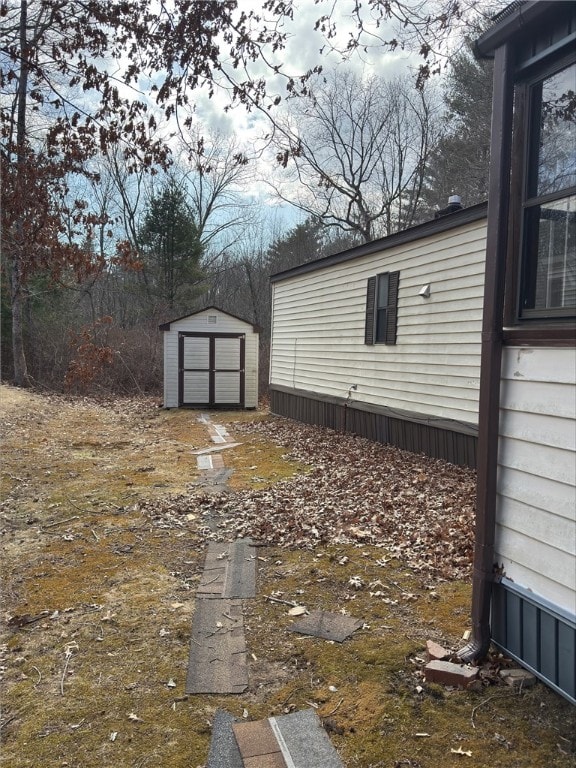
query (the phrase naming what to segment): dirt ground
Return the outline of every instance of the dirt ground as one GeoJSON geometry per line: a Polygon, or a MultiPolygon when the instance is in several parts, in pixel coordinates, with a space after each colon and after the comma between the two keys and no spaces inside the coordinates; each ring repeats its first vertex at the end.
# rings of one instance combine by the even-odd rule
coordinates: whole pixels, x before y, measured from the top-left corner
{"type": "MultiPolygon", "coordinates": [[[[193,410],[164,411],[151,399],[99,402],[42,395],[2,385],[0,392],[0,421],[2,445],[2,630],[0,638],[2,765],[14,767],[201,768],[207,759],[213,715],[219,707],[250,720],[312,707],[317,711],[345,765],[351,768],[429,768],[461,766],[520,768],[576,766],[574,708],[540,683],[518,692],[501,683],[497,672],[511,663],[494,653],[483,668],[478,691],[459,691],[425,683],[422,672],[426,639],[433,639],[452,650],[459,647],[468,624],[470,592],[463,554],[451,572],[441,572],[437,559],[425,559],[421,569],[389,540],[386,547],[366,532],[368,513],[347,525],[357,536],[328,537],[317,522],[309,525],[310,546],[290,546],[290,533],[299,508],[322,509],[323,521],[335,529],[349,513],[317,496],[319,479],[335,469],[313,451],[325,438],[311,428],[288,427],[308,444],[306,454],[285,445],[267,413],[213,413],[242,444],[225,452],[225,464],[234,470],[228,494],[215,500],[202,484],[193,450],[209,445],[208,431],[193,410]],[[267,537],[259,552],[258,599],[246,603],[245,628],[250,657],[250,686],[241,696],[191,696],[184,693],[195,594],[207,540],[255,529],[267,537]],[[289,607],[281,600],[330,611],[343,611],[364,621],[364,627],[341,645],[290,633],[289,607]],[[257,503],[275,508],[264,527],[257,503]]],[[[436,470],[424,459],[393,492],[412,506],[443,491],[422,484],[431,482],[436,470]]],[[[445,535],[467,552],[469,519],[463,494],[456,509],[443,509],[446,517],[461,520],[452,527],[438,526],[438,550],[445,535]]],[[[471,480],[469,475],[447,467],[443,472],[452,497],[471,480]]],[[[434,549],[434,543],[406,533],[412,551],[434,549]]],[[[374,512],[369,518],[384,531],[384,521],[374,512]]],[[[382,487],[374,499],[385,499],[382,487]]]]}

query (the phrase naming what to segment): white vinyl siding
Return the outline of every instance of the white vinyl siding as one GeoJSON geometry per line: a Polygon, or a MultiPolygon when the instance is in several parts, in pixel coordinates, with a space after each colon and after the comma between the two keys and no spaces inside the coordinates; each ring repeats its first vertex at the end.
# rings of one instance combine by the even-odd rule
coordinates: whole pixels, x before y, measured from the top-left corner
{"type": "Polygon", "coordinates": [[[215,399],[218,404],[235,403],[239,402],[240,396],[240,381],[238,373],[226,372],[217,372],[215,375],[215,399]]]}
{"type": "Polygon", "coordinates": [[[209,362],[209,338],[189,337],[185,339],[184,348],[184,368],[208,368],[209,362]]]}
{"type": "Polygon", "coordinates": [[[178,355],[178,333],[172,330],[163,332],[164,342],[164,361],[163,374],[164,382],[163,386],[164,400],[164,407],[169,408],[178,407],[178,368],[179,364],[178,355]]]}
{"type": "Polygon", "coordinates": [[[270,384],[346,398],[351,385],[358,384],[352,398],[367,403],[427,414],[432,417],[477,423],[482,303],[484,276],[486,221],[482,220],[441,233],[314,271],[280,280],[273,284],[273,311],[270,384]],[[367,280],[375,275],[396,270],[400,272],[396,346],[364,345],[367,280]],[[431,285],[430,299],[421,298],[419,292],[426,283],[431,285]]]}
{"type": "MultiPolygon", "coordinates": [[[[164,408],[178,408],[178,332],[191,332],[211,334],[218,333],[245,333],[245,408],[254,408],[258,407],[258,366],[259,336],[251,324],[212,308],[169,323],[171,328],[164,333],[164,408]]],[[[238,378],[236,374],[236,383],[231,382],[231,376],[216,380],[216,395],[222,395],[222,404],[238,402],[238,378]],[[231,397],[235,391],[235,400],[231,397]]],[[[217,344],[219,349],[225,353],[238,348],[238,344],[225,345],[232,340],[218,339],[217,344]]],[[[194,383],[185,381],[185,402],[194,390],[194,386],[201,386],[202,382],[198,381],[194,383]]],[[[238,367],[238,354],[236,350],[229,359],[230,367],[238,367]]],[[[207,339],[198,340],[206,343],[207,339]]]]}
{"type": "Polygon", "coordinates": [[[576,355],[575,349],[523,348],[505,348],[502,369],[496,541],[496,559],[508,578],[571,612],[576,613],[576,355]]]}
{"type": "Polygon", "coordinates": [[[188,371],[184,373],[183,384],[183,398],[184,402],[208,402],[209,394],[209,376],[208,372],[192,372],[188,371]]]}

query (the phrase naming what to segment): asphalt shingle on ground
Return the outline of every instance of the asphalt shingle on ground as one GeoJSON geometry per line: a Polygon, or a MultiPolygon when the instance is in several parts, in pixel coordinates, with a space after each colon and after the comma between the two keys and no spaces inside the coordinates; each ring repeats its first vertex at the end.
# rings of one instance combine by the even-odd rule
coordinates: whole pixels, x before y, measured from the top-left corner
{"type": "Polygon", "coordinates": [[[311,709],[253,722],[231,723],[245,768],[332,768],[343,768],[343,764],[315,712],[311,709]]]}
{"type": "Polygon", "coordinates": [[[238,539],[229,546],[229,559],[223,596],[230,598],[256,598],[256,589],[257,557],[253,542],[249,539],[238,539]]]}
{"type": "Polygon", "coordinates": [[[344,768],[343,764],[314,710],[310,709],[270,719],[273,730],[277,733],[277,738],[283,741],[289,753],[295,768],[310,768],[314,765],[318,768],[344,768]]]}
{"type": "Polygon", "coordinates": [[[292,631],[336,642],[342,642],[353,634],[355,631],[363,626],[364,622],[342,614],[337,614],[319,610],[315,610],[292,625],[289,629],[292,631]]]}
{"type": "Polygon", "coordinates": [[[197,592],[197,598],[254,598],[256,594],[256,557],[253,543],[248,539],[240,539],[230,544],[210,542],[207,550],[203,573],[197,592]]]}
{"type": "Polygon", "coordinates": [[[244,764],[232,727],[233,723],[238,722],[234,716],[223,710],[217,710],[213,722],[211,743],[206,768],[244,768],[244,764]]]}
{"type": "Polygon", "coordinates": [[[197,599],[195,605],[195,610],[193,618],[189,662],[185,691],[190,694],[203,693],[242,693],[248,686],[248,675],[242,606],[240,600],[212,599],[197,599]]]}
{"type": "MultiPolygon", "coordinates": [[[[253,722],[243,722],[235,724],[232,726],[237,743],[244,761],[248,758],[261,757],[276,755],[281,755],[281,749],[269,721],[267,719],[253,722]]],[[[282,759],[282,765],[286,764],[282,759]]]]}
{"type": "Polygon", "coordinates": [[[192,626],[189,666],[186,685],[186,693],[241,693],[248,687],[248,672],[241,598],[253,598],[256,594],[256,557],[251,540],[243,539],[228,544],[211,542],[208,547],[201,581],[198,587],[192,626]]]}

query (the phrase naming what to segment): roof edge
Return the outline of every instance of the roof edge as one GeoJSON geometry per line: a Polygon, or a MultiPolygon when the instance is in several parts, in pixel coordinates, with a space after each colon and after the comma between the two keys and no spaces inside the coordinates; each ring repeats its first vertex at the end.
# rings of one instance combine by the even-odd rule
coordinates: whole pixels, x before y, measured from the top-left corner
{"type": "Polygon", "coordinates": [[[380,251],[384,251],[396,246],[411,242],[469,224],[487,217],[487,201],[437,219],[433,219],[423,223],[382,238],[360,245],[348,250],[312,261],[303,264],[271,275],[270,282],[275,283],[299,275],[330,267],[334,265],[372,254],[380,251]]]}
{"type": "Polygon", "coordinates": [[[545,14],[553,12],[556,7],[563,4],[560,0],[524,0],[520,2],[513,2],[495,17],[495,23],[474,42],[474,52],[477,58],[492,58],[495,50],[545,14]]]}
{"type": "Polygon", "coordinates": [[[208,305],[189,313],[172,319],[158,326],[160,331],[169,331],[171,324],[179,321],[199,314],[211,310],[215,310],[223,314],[245,323],[251,326],[256,333],[260,332],[260,327],[251,321],[227,311],[216,305],[208,305]]]}

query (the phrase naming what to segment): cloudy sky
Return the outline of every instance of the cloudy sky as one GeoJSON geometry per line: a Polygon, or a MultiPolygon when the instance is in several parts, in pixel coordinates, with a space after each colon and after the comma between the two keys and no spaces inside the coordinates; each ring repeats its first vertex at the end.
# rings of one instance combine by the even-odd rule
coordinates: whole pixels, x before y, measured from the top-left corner
{"type": "MultiPolygon", "coordinates": [[[[317,18],[333,9],[338,31],[337,44],[344,47],[350,35],[356,31],[356,25],[350,14],[354,4],[351,0],[324,1],[317,3],[312,0],[298,0],[293,21],[286,24],[288,39],[285,49],[276,57],[275,62],[282,65],[283,72],[289,75],[298,75],[320,64],[323,68],[338,67],[352,69],[366,77],[376,73],[387,79],[402,73],[411,72],[415,75],[419,62],[418,55],[398,49],[394,52],[385,50],[374,37],[367,40],[371,47],[355,54],[345,62],[339,52],[328,52],[325,38],[320,31],[314,29],[317,18]]],[[[200,125],[224,135],[234,135],[247,146],[249,155],[263,147],[262,137],[270,131],[271,126],[265,115],[257,110],[248,111],[241,106],[229,111],[224,111],[229,99],[225,92],[217,92],[211,99],[205,94],[195,94],[196,109],[195,116],[200,125]]],[[[248,195],[259,204],[272,229],[285,229],[295,225],[303,217],[298,211],[284,204],[280,205],[261,181],[256,180],[247,191],[248,195]]],[[[280,77],[270,77],[270,72],[261,61],[251,65],[250,72],[254,77],[265,76],[268,81],[269,92],[285,96],[285,80],[280,77]]],[[[248,9],[249,5],[256,11],[262,3],[241,0],[240,5],[243,10],[248,9]]],[[[388,40],[396,35],[390,25],[378,33],[388,40]]],[[[269,158],[264,167],[270,172],[269,158]]]]}
{"type": "MultiPolygon", "coordinates": [[[[387,78],[399,73],[416,70],[419,62],[418,55],[400,50],[393,52],[385,50],[375,37],[365,39],[372,47],[367,51],[362,50],[345,61],[339,53],[329,51],[323,33],[314,29],[317,19],[324,13],[332,10],[337,24],[338,36],[334,43],[344,45],[357,28],[350,12],[354,4],[351,0],[321,0],[317,3],[312,0],[297,0],[293,22],[287,21],[284,26],[288,36],[286,48],[270,60],[281,65],[285,74],[296,76],[319,65],[325,67],[336,66],[352,68],[367,75],[375,72],[387,78]]],[[[198,118],[206,125],[227,132],[251,133],[258,126],[264,126],[266,121],[263,116],[254,113],[247,115],[242,107],[227,113],[223,110],[228,100],[224,93],[217,94],[211,99],[204,95],[196,99],[198,118]]],[[[285,95],[285,80],[280,77],[270,77],[270,72],[262,62],[251,64],[250,73],[256,77],[263,76],[267,78],[270,92],[285,95]]],[[[379,34],[386,39],[393,38],[395,34],[392,24],[379,30],[379,34]]],[[[256,12],[262,3],[242,0],[240,4],[242,9],[253,8],[256,12]]],[[[375,33],[376,29],[372,23],[371,31],[375,33]]]]}
{"type": "MultiPolygon", "coordinates": [[[[337,37],[332,40],[334,46],[344,50],[348,41],[357,32],[357,24],[352,15],[356,0],[294,0],[294,20],[284,22],[287,39],[285,48],[277,54],[268,53],[270,63],[281,65],[284,74],[297,76],[320,64],[324,69],[332,68],[351,69],[365,77],[376,74],[387,80],[402,74],[410,74],[415,80],[418,68],[422,61],[417,52],[418,43],[413,40],[411,48],[391,50],[381,43],[399,37],[401,33],[393,21],[376,27],[375,17],[368,6],[368,0],[362,3],[366,33],[362,41],[364,45],[346,60],[336,51],[330,52],[326,38],[321,31],[315,31],[316,22],[324,13],[330,13],[337,26],[337,37]]],[[[217,90],[212,98],[201,92],[194,92],[195,120],[197,127],[227,137],[234,136],[245,145],[248,156],[253,157],[264,144],[262,137],[271,131],[271,124],[262,112],[254,109],[249,112],[242,105],[227,111],[229,104],[228,93],[217,90]]],[[[262,181],[262,174],[276,174],[275,162],[268,156],[258,165],[257,161],[250,165],[256,170],[253,181],[245,184],[244,195],[260,207],[265,218],[272,221],[272,229],[287,229],[296,224],[302,217],[297,210],[286,205],[280,205],[262,181]]],[[[268,93],[285,96],[285,79],[280,76],[274,77],[264,62],[258,61],[250,65],[249,74],[254,78],[265,77],[268,82],[268,93]]],[[[463,6],[469,3],[473,14],[493,12],[506,3],[498,0],[460,0],[463,6]]],[[[405,6],[433,13],[435,8],[446,6],[446,0],[405,0],[405,6]]],[[[261,11],[262,0],[239,0],[240,11],[261,11]]],[[[444,50],[458,35],[458,28],[450,41],[444,41],[444,50]]],[[[221,48],[224,62],[228,46],[223,43],[221,48]]],[[[437,50],[440,40],[431,39],[430,44],[437,50]]]]}

